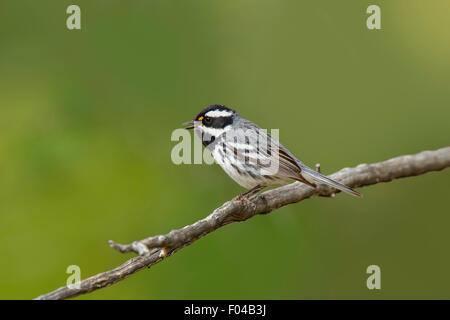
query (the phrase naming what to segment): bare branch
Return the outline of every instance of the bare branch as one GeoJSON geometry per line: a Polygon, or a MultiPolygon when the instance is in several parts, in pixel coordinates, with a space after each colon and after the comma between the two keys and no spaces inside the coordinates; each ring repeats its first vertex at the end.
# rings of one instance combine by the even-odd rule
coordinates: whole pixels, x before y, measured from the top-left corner
{"type": "MultiPolygon", "coordinates": [[[[317,189],[313,189],[299,182],[295,182],[254,196],[248,201],[234,199],[225,203],[220,207],[216,209],[207,217],[181,229],[171,231],[167,234],[150,237],[127,245],[118,244],[110,240],[109,245],[122,253],[133,252],[140,254],[117,267],[83,280],[79,284],[79,288],[62,287],[52,292],[40,296],[35,299],[64,299],[74,297],[106,287],[124,279],[133,274],[143,269],[148,268],[209,233],[232,222],[244,221],[258,214],[266,214],[283,206],[301,201],[314,195],[327,196],[333,196],[337,191],[324,186],[317,189]]],[[[344,168],[329,177],[348,186],[354,188],[366,186],[401,178],[415,176],[429,172],[442,170],[450,166],[450,146],[433,151],[426,151],[413,155],[405,155],[381,162],[372,164],[361,164],[354,168],[344,168]]]]}

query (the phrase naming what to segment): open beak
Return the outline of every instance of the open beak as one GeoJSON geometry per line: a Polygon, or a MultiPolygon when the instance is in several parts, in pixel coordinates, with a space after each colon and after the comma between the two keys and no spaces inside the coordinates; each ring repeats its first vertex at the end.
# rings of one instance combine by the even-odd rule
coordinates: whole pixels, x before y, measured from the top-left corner
{"type": "Polygon", "coordinates": [[[183,128],[188,130],[190,129],[193,129],[194,127],[194,121],[193,120],[186,122],[181,125],[186,126],[188,127],[183,128]]]}

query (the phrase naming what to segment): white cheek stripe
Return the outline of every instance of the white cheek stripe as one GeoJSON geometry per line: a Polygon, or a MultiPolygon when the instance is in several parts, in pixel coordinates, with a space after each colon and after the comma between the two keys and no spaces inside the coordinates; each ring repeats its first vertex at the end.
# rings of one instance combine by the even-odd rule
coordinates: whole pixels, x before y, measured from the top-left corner
{"type": "Polygon", "coordinates": [[[214,110],[206,113],[205,116],[214,117],[226,117],[231,116],[234,114],[230,111],[226,111],[224,110],[218,111],[220,110],[214,110]]]}
{"type": "Polygon", "coordinates": [[[209,127],[201,126],[201,130],[205,133],[216,137],[225,132],[229,130],[231,126],[228,126],[222,129],[214,128],[209,127]]]}

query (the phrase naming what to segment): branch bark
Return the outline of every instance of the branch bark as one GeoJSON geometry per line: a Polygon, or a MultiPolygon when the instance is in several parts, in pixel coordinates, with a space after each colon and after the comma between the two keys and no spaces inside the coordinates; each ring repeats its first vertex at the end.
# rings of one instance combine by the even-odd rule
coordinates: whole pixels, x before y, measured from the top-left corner
{"type": "MultiPolygon", "coordinates": [[[[202,237],[230,223],[244,221],[259,214],[267,214],[283,206],[301,201],[314,195],[325,196],[334,196],[336,191],[327,187],[313,189],[298,182],[267,191],[252,197],[248,201],[234,199],[225,203],[205,218],[181,229],[173,230],[166,234],[151,237],[125,245],[109,241],[110,247],[123,253],[134,252],[140,255],[127,261],[123,264],[113,269],[82,280],[76,288],[62,287],[52,292],[37,297],[38,300],[54,300],[71,298],[109,286],[128,277],[144,268],[148,268],[202,237]]],[[[344,168],[329,177],[348,186],[354,188],[366,186],[401,178],[415,176],[433,171],[439,171],[450,167],[450,146],[432,151],[424,151],[414,155],[404,155],[381,162],[372,164],[361,164],[354,168],[344,168]]]]}

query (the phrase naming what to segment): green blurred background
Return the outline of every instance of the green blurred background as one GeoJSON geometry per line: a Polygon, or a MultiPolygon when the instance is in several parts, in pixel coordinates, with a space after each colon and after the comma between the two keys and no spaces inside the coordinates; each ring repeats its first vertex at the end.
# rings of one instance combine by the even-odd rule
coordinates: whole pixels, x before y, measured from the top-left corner
{"type": "MultiPolygon", "coordinates": [[[[217,103],[229,105],[264,128],[280,128],[280,141],[310,166],[320,161],[324,173],[329,174],[341,168],[447,146],[450,141],[450,0],[346,1],[201,0],[181,1],[160,0],[32,1],[1,0],[0,11],[0,299],[30,299],[66,284],[68,265],[79,264],[83,278],[113,268],[131,257],[109,249],[107,239],[124,243],[176,229],[206,216],[215,208],[243,190],[216,165],[174,165],[171,161],[171,133],[205,106],[217,103]],[[66,7],[74,2],[82,8],[82,30],[69,31],[66,27],[66,7]],[[371,3],[381,6],[382,30],[372,32],[366,28],[366,9],[371,3]]],[[[218,230],[157,265],[111,287],[79,297],[83,299],[243,299],[450,298],[449,209],[450,170],[361,189],[363,200],[340,194],[336,199],[314,198],[247,221],[218,230]],[[381,267],[381,291],[368,291],[366,268],[373,263],[381,267]]]]}

